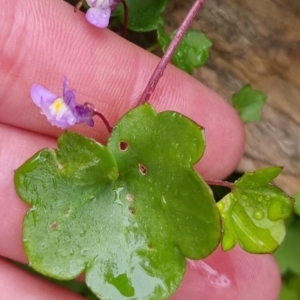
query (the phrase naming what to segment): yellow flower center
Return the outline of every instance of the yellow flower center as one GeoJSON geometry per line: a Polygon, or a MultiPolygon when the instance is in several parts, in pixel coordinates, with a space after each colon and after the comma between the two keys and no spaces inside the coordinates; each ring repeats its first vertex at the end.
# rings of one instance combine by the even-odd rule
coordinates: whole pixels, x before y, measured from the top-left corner
{"type": "Polygon", "coordinates": [[[64,99],[58,98],[52,103],[52,105],[50,107],[51,114],[54,116],[55,115],[59,118],[61,118],[69,109],[68,107],[63,100],[64,99]]]}

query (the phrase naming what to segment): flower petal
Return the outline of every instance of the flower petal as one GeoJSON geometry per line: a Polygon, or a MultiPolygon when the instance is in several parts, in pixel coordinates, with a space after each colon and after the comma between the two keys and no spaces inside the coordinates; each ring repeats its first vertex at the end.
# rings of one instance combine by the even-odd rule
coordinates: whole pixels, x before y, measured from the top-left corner
{"type": "Polygon", "coordinates": [[[101,7],[93,7],[89,9],[88,10],[86,14],[86,18],[88,22],[95,26],[99,28],[105,28],[108,26],[111,13],[111,9],[108,7],[104,8],[100,6],[101,7]]]}
{"type": "Polygon", "coordinates": [[[48,104],[49,106],[54,102],[57,97],[58,96],[54,94],[42,86],[37,84],[34,84],[31,89],[31,97],[34,103],[39,107],[40,107],[45,104],[48,104]]]}

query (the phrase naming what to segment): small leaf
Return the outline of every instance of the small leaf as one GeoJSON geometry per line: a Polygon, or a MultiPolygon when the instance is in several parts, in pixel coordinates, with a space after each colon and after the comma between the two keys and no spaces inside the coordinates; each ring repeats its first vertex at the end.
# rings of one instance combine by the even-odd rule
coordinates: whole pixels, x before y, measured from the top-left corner
{"type": "Polygon", "coordinates": [[[278,175],[281,169],[280,167],[269,167],[258,171],[245,173],[234,185],[232,192],[225,196],[217,205],[220,211],[223,222],[224,231],[222,239],[222,248],[226,251],[234,247],[237,242],[244,250],[253,253],[269,253],[274,251],[282,241],[285,235],[285,228],[283,220],[291,214],[293,207],[293,199],[284,194],[280,189],[269,183],[272,180],[278,175]]]}
{"type": "Polygon", "coordinates": [[[194,170],[193,166],[203,154],[205,147],[203,129],[185,117],[175,112],[164,112],[157,114],[150,105],[145,104],[130,111],[118,122],[112,133],[107,147],[81,135],[70,132],[65,133],[58,139],[58,150],[47,149],[41,150],[18,169],[15,174],[15,186],[20,197],[32,207],[25,216],[23,227],[23,236],[24,246],[30,265],[41,273],[60,279],[72,279],[85,271],[87,285],[102,299],[120,300],[125,299],[165,299],[176,290],[182,279],[186,264],[185,258],[200,259],[209,255],[218,245],[220,238],[220,217],[210,189],[194,170]]]}
{"type": "MultiPolygon", "coordinates": [[[[161,14],[165,9],[169,0],[125,0],[128,7],[128,28],[134,31],[141,32],[146,32],[151,31],[156,29],[158,25],[161,21],[161,14]]],[[[120,18],[123,22],[124,17],[123,6],[119,4],[116,10],[113,15],[120,18]]]]}
{"type": "Polygon", "coordinates": [[[274,255],[279,265],[282,274],[287,273],[285,272],[290,271],[300,276],[300,219],[296,219],[286,227],[286,235],[284,240],[280,247],[275,251],[274,255]]]}
{"type": "Polygon", "coordinates": [[[244,123],[251,122],[256,122],[260,121],[261,117],[261,112],[264,105],[266,101],[266,95],[259,91],[253,90],[249,84],[243,86],[240,90],[232,96],[232,104],[238,113],[244,123]]]}
{"type": "MultiPolygon", "coordinates": [[[[205,65],[205,64],[209,57],[209,49],[212,45],[212,43],[206,36],[206,35],[199,31],[194,29],[189,29],[186,33],[184,37],[179,45],[176,50],[172,58],[172,62],[174,65],[190,74],[193,74],[195,68],[205,65]]],[[[175,32],[168,36],[165,31],[162,23],[160,23],[157,29],[158,41],[162,48],[164,52],[165,52],[175,34],[175,32]]]]}

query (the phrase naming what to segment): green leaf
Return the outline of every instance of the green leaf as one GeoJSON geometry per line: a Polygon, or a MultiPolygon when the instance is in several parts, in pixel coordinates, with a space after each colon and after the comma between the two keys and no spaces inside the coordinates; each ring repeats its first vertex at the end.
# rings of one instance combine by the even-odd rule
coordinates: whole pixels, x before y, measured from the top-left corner
{"type": "Polygon", "coordinates": [[[279,300],[299,300],[300,298],[300,276],[298,276],[294,274],[287,274],[289,275],[283,277],[282,279],[283,283],[280,295],[279,300]]]}
{"type": "MultiPolygon", "coordinates": [[[[134,31],[141,32],[146,32],[151,31],[156,29],[158,25],[161,21],[161,14],[165,9],[169,0],[125,0],[128,7],[128,28],[134,31]]],[[[123,23],[124,16],[124,12],[123,7],[120,3],[117,8],[113,15],[120,18],[123,23]]]]}
{"type": "Polygon", "coordinates": [[[185,257],[193,259],[200,259],[209,255],[217,246],[220,240],[220,217],[210,189],[194,170],[193,166],[203,154],[205,146],[203,129],[185,117],[175,112],[164,112],[157,114],[150,105],[145,104],[130,111],[119,121],[112,133],[107,147],[78,134],[70,132],[65,133],[58,139],[58,150],[47,149],[41,150],[18,169],[15,174],[15,186],[21,199],[32,206],[25,216],[23,227],[23,236],[24,246],[30,265],[41,273],[60,279],[72,279],[85,271],[87,284],[96,295],[103,299],[165,299],[176,290],[182,279],[186,265],[185,257]]]}
{"type": "Polygon", "coordinates": [[[282,274],[285,274],[288,270],[300,276],[300,220],[296,219],[291,223],[286,226],[286,235],[284,240],[280,247],[276,251],[274,254],[276,259],[278,263],[282,274]]]}
{"type": "Polygon", "coordinates": [[[294,210],[297,215],[300,216],[300,194],[298,194],[294,196],[295,202],[294,210]]]}
{"type": "Polygon", "coordinates": [[[245,173],[240,179],[235,182],[232,192],[225,196],[217,205],[220,211],[223,222],[223,227],[222,248],[226,251],[234,247],[237,242],[244,250],[253,253],[269,253],[274,251],[282,241],[285,235],[285,228],[283,220],[291,214],[293,207],[293,199],[284,194],[280,189],[269,183],[280,173],[281,167],[271,167],[251,172],[245,173]]]}
{"type": "MultiPolygon", "coordinates": [[[[195,68],[201,67],[205,64],[209,57],[209,49],[212,45],[212,43],[206,36],[206,35],[199,31],[194,29],[189,29],[186,33],[183,39],[176,50],[172,58],[172,62],[174,65],[190,74],[193,74],[195,68]]],[[[164,53],[175,35],[175,32],[170,35],[167,35],[161,22],[157,29],[158,41],[162,48],[164,53]]]]}
{"type": "Polygon", "coordinates": [[[253,90],[249,84],[243,86],[240,90],[232,96],[232,104],[238,113],[244,123],[251,122],[257,122],[261,120],[261,112],[263,108],[266,101],[266,95],[259,91],[253,90]]]}

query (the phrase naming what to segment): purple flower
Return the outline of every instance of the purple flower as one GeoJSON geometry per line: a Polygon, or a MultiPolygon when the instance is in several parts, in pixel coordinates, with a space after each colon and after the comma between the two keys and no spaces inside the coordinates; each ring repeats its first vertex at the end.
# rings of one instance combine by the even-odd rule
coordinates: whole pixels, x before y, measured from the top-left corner
{"type": "Polygon", "coordinates": [[[86,18],[88,22],[95,26],[100,28],[104,28],[108,26],[110,17],[112,11],[115,7],[117,2],[121,2],[117,0],[86,0],[87,3],[90,7],[87,12],[86,14],[86,18]]]}
{"type": "Polygon", "coordinates": [[[82,123],[86,124],[90,126],[94,126],[94,122],[92,118],[94,116],[95,112],[92,106],[88,104],[80,105],[76,105],[75,98],[76,98],[74,90],[70,90],[68,87],[68,82],[66,78],[64,78],[63,85],[63,96],[59,97],[40,85],[36,84],[33,85],[31,91],[31,97],[33,101],[37,106],[41,108],[42,114],[44,114],[52,125],[54,125],[63,129],[67,128],[75,124],[82,123]]]}

